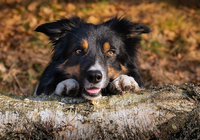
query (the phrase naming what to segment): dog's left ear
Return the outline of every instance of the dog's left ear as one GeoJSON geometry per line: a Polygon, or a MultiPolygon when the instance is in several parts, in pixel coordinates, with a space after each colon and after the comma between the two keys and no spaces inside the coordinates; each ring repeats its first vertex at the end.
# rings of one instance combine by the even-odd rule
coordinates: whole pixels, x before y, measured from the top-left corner
{"type": "Polygon", "coordinates": [[[70,17],[72,18],[59,20],[56,22],[46,23],[39,26],[35,29],[35,31],[40,32],[41,32],[47,35],[52,42],[54,42],[58,40],[62,37],[64,36],[73,29],[81,26],[84,22],[83,20],[82,20],[78,17],[70,17]]]}
{"type": "Polygon", "coordinates": [[[105,24],[107,25],[112,29],[120,33],[120,34],[129,35],[134,34],[139,35],[143,33],[149,33],[151,31],[146,25],[139,23],[134,23],[125,18],[120,18],[114,17],[114,18],[104,23],[105,24]]]}

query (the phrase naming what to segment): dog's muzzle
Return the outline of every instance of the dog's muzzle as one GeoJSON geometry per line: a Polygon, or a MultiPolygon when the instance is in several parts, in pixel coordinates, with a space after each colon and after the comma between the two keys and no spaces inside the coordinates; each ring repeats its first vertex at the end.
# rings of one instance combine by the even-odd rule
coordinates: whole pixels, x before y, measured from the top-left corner
{"type": "Polygon", "coordinates": [[[82,92],[83,97],[88,98],[86,99],[93,100],[98,99],[102,96],[101,93],[101,89],[103,86],[103,75],[101,71],[97,70],[89,70],[88,72],[87,70],[86,81],[87,79],[87,84],[84,88],[82,92]]]}

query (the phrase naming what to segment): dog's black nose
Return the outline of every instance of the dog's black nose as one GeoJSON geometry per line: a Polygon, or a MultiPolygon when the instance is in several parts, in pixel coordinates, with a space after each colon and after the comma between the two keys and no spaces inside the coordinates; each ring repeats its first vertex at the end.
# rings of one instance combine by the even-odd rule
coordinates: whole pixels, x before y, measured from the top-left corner
{"type": "Polygon", "coordinates": [[[94,70],[91,70],[87,72],[87,80],[91,83],[95,83],[93,84],[100,82],[102,79],[102,75],[101,71],[97,70],[93,71],[94,70]]]}

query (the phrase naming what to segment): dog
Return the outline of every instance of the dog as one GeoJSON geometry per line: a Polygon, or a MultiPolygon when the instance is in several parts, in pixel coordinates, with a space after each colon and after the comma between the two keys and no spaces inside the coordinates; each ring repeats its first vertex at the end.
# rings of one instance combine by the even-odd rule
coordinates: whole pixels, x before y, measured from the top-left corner
{"type": "Polygon", "coordinates": [[[127,91],[139,91],[143,86],[143,82],[137,66],[137,60],[138,46],[141,39],[140,34],[150,32],[150,30],[147,26],[140,23],[133,23],[126,18],[118,17],[117,16],[103,23],[96,25],[86,22],[78,17],[74,16],[73,17],[62,19],[55,22],[47,23],[41,25],[36,28],[35,31],[43,33],[47,35],[54,46],[51,60],[41,76],[40,81],[35,91],[34,95],[38,95],[43,94],[47,95],[56,94],[62,96],[75,96],[82,95],[85,99],[93,100],[101,98],[103,91],[114,94],[122,94],[127,91]]]}

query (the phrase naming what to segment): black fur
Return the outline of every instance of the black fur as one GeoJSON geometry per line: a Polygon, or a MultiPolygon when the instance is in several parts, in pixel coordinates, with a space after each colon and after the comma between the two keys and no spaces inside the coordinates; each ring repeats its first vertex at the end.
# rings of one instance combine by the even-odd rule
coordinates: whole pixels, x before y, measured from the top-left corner
{"type": "MultiPolygon", "coordinates": [[[[140,74],[136,65],[137,59],[137,52],[138,46],[140,39],[139,35],[143,33],[149,33],[150,29],[146,26],[139,23],[135,23],[131,22],[125,18],[121,18],[115,17],[104,23],[96,25],[84,22],[84,21],[77,17],[72,17],[68,19],[63,19],[56,22],[48,23],[42,25],[37,27],[35,31],[40,32],[46,34],[54,45],[53,53],[52,58],[49,64],[43,73],[40,80],[36,93],[38,96],[42,93],[48,95],[53,93],[58,83],[66,79],[71,78],[76,79],[79,83],[81,88],[83,88],[83,79],[86,75],[88,67],[94,64],[96,60],[101,60],[100,62],[103,68],[108,72],[107,68],[109,66],[110,66],[117,70],[121,71],[120,63],[121,64],[130,71],[126,74],[133,77],[141,88],[143,84],[140,74]],[[87,40],[89,47],[88,51],[80,55],[74,55],[74,51],[78,48],[82,39],[87,40]],[[80,65],[80,77],[64,73],[65,68],[75,65],[80,65]],[[115,53],[115,57],[111,57],[106,55],[102,53],[102,43],[109,42],[111,46],[111,50],[115,53]],[[62,69],[57,68],[61,65],[63,65],[62,69]]],[[[108,73],[107,72],[106,86],[114,79],[112,77],[108,77],[108,73]]]]}

